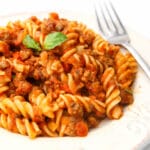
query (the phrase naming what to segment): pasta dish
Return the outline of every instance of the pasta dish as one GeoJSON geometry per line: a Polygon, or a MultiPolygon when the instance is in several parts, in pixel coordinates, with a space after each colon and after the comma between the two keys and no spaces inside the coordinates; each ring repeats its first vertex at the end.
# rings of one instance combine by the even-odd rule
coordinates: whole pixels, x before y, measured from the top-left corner
{"type": "Polygon", "coordinates": [[[128,52],[123,53],[118,45],[114,45],[105,40],[97,33],[82,23],[76,21],[72,21],[65,18],[60,18],[59,14],[52,12],[48,17],[41,20],[35,16],[32,16],[24,21],[19,20],[14,22],[10,22],[4,27],[0,27],[0,127],[4,128],[12,132],[18,133],[23,135],[27,135],[31,138],[42,136],[48,136],[52,137],[63,136],[86,136],[91,128],[96,128],[100,122],[106,118],[113,119],[119,119],[123,114],[123,108],[127,105],[133,103],[133,92],[132,85],[135,79],[137,70],[137,64],[135,58],[128,52]]]}

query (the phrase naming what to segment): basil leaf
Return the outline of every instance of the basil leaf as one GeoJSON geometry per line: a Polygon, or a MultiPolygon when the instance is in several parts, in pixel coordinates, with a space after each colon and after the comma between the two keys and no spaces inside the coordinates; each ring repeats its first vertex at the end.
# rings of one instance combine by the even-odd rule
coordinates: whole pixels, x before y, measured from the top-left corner
{"type": "Polygon", "coordinates": [[[67,40],[66,34],[65,36],[63,33],[59,32],[54,32],[49,34],[45,37],[44,44],[44,49],[49,50],[55,48],[55,47],[60,45],[67,40]]]}
{"type": "Polygon", "coordinates": [[[23,43],[27,48],[31,48],[36,50],[41,51],[41,48],[39,43],[35,41],[32,37],[29,36],[31,35],[26,35],[24,39],[23,38],[23,43]]]}

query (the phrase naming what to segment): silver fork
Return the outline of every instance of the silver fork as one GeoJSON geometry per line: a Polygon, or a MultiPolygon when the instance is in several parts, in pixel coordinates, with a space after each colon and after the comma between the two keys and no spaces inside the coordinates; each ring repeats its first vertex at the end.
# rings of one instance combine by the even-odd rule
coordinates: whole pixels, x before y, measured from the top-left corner
{"type": "Polygon", "coordinates": [[[149,79],[150,79],[150,67],[144,60],[136,50],[131,46],[130,41],[128,34],[119,17],[111,2],[108,0],[109,1],[104,0],[106,1],[95,1],[95,12],[99,28],[101,33],[103,37],[111,43],[116,44],[118,44],[124,47],[125,48],[134,56],[138,63],[146,74],[149,79]]]}

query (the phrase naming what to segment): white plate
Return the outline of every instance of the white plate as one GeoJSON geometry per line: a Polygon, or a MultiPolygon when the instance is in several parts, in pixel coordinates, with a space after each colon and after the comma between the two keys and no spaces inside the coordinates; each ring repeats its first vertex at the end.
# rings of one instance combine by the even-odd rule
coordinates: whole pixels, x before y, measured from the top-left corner
{"type": "MultiPolygon", "coordinates": [[[[141,69],[139,68],[135,84],[134,93],[134,100],[135,100],[133,104],[125,108],[123,117],[119,120],[103,120],[99,127],[90,131],[87,137],[73,137],[43,138],[37,138],[33,140],[29,139],[28,137],[17,134],[12,133],[6,130],[0,128],[0,147],[4,149],[27,150],[42,150],[76,150],[126,150],[141,149],[150,139],[150,128],[149,124],[150,120],[150,99],[149,97],[150,81],[145,75],[141,69]]],[[[98,32],[97,24],[94,15],[89,15],[82,13],[66,11],[61,11],[57,10],[60,16],[60,17],[67,18],[70,20],[76,20],[80,22],[84,23],[90,28],[98,32]]],[[[140,54],[150,63],[149,57],[150,51],[148,51],[150,47],[150,41],[143,37],[138,34],[132,30],[129,30],[129,33],[132,40],[134,46],[139,49],[140,54]]],[[[49,12],[38,12],[36,13],[24,13],[11,15],[0,17],[0,25],[5,25],[9,21],[20,19],[22,20],[32,15],[36,15],[39,17],[47,17],[49,12]]]]}

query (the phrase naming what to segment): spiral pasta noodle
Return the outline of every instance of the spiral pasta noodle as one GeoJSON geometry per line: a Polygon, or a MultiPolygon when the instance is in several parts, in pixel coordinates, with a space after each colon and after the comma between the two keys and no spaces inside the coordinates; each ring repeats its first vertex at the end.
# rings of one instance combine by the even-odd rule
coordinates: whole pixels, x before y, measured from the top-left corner
{"type": "Polygon", "coordinates": [[[123,55],[122,53],[118,52],[115,59],[116,61],[115,60],[116,64],[116,68],[118,83],[119,83],[121,88],[125,88],[129,87],[132,83],[135,77],[136,71],[137,73],[137,64],[135,60],[132,56],[133,55],[129,54],[123,55]]]}
{"type": "Polygon", "coordinates": [[[124,106],[133,103],[133,92],[132,85],[135,79],[137,71],[137,63],[133,56],[129,53],[123,54],[119,46],[111,44],[99,35],[82,23],[61,18],[58,14],[53,12],[49,14],[48,18],[40,19],[35,16],[33,16],[23,21],[10,22],[4,27],[0,28],[0,127],[15,133],[26,135],[32,138],[43,136],[55,137],[60,136],[86,136],[91,128],[96,128],[102,120],[106,118],[113,119],[119,119],[123,114],[123,110],[124,106]]]}
{"type": "Polygon", "coordinates": [[[5,96],[3,96],[2,98],[1,96],[0,107],[0,108],[4,113],[10,115],[8,114],[14,113],[18,116],[22,116],[26,118],[29,118],[35,121],[39,121],[41,119],[42,121],[42,114],[40,109],[36,106],[31,105],[30,103],[25,101],[25,99],[21,96],[16,96],[12,98],[14,99],[9,98],[5,96]],[[38,120],[37,119],[38,117],[38,120]]]}
{"type": "Polygon", "coordinates": [[[102,81],[104,89],[106,92],[106,102],[105,100],[106,106],[106,112],[107,116],[111,119],[116,119],[120,118],[121,114],[122,116],[122,111],[118,104],[120,103],[121,99],[120,95],[120,91],[116,83],[114,73],[114,69],[112,68],[107,68],[104,73],[102,77],[102,81]],[[114,111],[115,108],[116,110],[116,106],[118,112],[114,111]]]}
{"type": "Polygon", "coordinates": [[[23,135],[27,135],[31,138],[35,138],[36,136],[40,135],[41,131],[37,124],[35,123],[37,122],[31,122],[27,119],[26,118],[22,119],[18,118],[14,118],[13,116],[4,114],[0,114],[0,126],[4,128],[13,132],[19,133],[23,135]],[[13,123],[13,127],[12,125],[13,123]]]}

